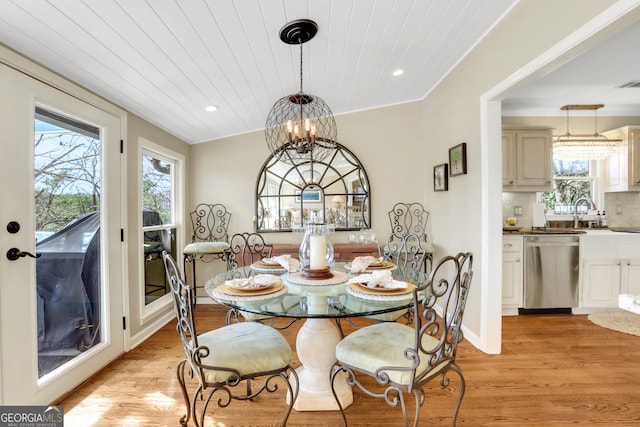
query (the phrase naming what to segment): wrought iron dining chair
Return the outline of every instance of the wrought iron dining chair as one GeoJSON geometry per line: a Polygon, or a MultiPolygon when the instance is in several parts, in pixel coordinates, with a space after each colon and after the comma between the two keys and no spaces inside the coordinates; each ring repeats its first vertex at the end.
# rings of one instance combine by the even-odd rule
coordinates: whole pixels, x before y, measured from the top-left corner
{"type": "MultiPolygon", "coordinates": [[[[262,235],[258,233],[252,233],[244,232],[235,234],[231,237],[229,249],[225,252],[225,257],[230,278],[243,278],[247,277],[252,273],[244,267],[248,267],[253,263],[262,259],[271,257],[273,246],[266,243],[262,235]]],[[[251,321],[268,322],[269,325],[277,329],[286,329],[298,319],[289,319],[283,324],[276,324],[274,316],[261,315],[232,308],[227,313],[227,324],[244,320],[251,321]]]]}
{"type": "Polygon", "coordinates": [[[395,264],[402,270],[411,269],[418,271],[422,271],[427,255],[427,253],[421,244],[421,236],[408,232],[397,232],[392,234],[388,237],[384,247],[384,251],[382,255],[385,260],[395,264]]]}
{"type": "Polygon", "coordinates": [[[438,378],[441,386],[445,388],[450,386],[452,372],[458,375],[460,380],[458,396],[453,411],[452,425],[455,426],[457,417],[465,390],[465,379],[456,361],[458,344],[463,340],[462,320],[472,277],[472,264],[473,258],[471,253],[462,253],[455,256],[448,256],[441,259],[430,273],[428,281],[418,286],[413,292],[414,322],[410,325],[393,322],[380,323],[362,328],[345,337],[336,347],[336,361],[330,375],[332,389],[346,426],[347,420],[345,412],[336,395],[335,388],[336,381],[344,381],[344,373],[348,385],[357,387],[367,395],[376,398],[384,398],[387,404],[393,407],[401,406],[405,426],[409,425],[404,393],[415,395],[415,411],[413,426],[418,426],[421,407],[425,400],[424,387],[432,380],[438,378]],[[361,375],[375,378],[381,391],[370,391],[360,380],[361,375]]]}
{"type": "Polygon", "coordinates": [[[394,205],[392,209],[388,212],[391,228],[391,234],[399,234],[412,233],[419,236],[421,244],[426,253],[424,268],[427,273],[433,264],[433,250],[432,245],[429,241],[426,228],[430,213],[424,209],[423,205],[417,202],[406,203],[400,202],[394,205]]]}
{"type": "MultiPolygon", "coordinates": [[[[417,274],[421,272],[426,258],[426,253],[420,243],[420,238],[416,235],[412,233],[402,233],[398,232],[391,235],[387,238],[382,255],[385,261],[391,262],[395,264],[402,274],[399,276],[408,277],[418,277],[417,274]]],[[[379,322],[395,322],[404,318],[406,324],[411,323],[413,313],[412,308],[408,308],[387,313],[364,317],[379,322]]],[[[360,328],[359,324],[354,323],[351,319],[347,318],[346,322],[356,329],[360,328]]],[[[342,337],[344,334],[340,319],[335,319],[342,337]]]]}
{"type": "Polygon", "coordinates": [[[183,268],[186,275],[188,261],[192,264],[192,275],[193,281],[192,286],[194,290],[194,304],[196,303],[197,297],[197,288],[201,288],[204,286],[197,286],[195,261],[198,259],[204,262],[225,258],[225,254],[229,247],[229,242],[228,229],[231,217],[225,206],[221,204],[207,204],[204,203],[197,205],[194,211],[190,212],[190,216],[192,224],[193,232],[191,243],[186,246],[183,250],[184,259],[183,264],[183,268]]]}
{"type": "Polygon", "coordinates": [[[273,246],[266,243],[262,235],[255,233],[244,232],[235,234],[229,240],[229,247],[225,254],[225,258],[227,265],[227,270],[236,270],[243,275],[242,269],[238,270],[238,267],[242,267],[249,266],[255,262],[265,258],[271,257],[273,246]]]}
{"type": "Polygon", "coordinates": [[[229,406],[233,400],[251,401],[264,391],[277,392],[280,380],[286,385],[287,398],[289,402],[281,424],[285,426],[297,397],[297,388],[292,387],[290,376],[298,383],[297,375],[291,364],[293,358],[291,349],[285,338],[273,328],[254,322],[235,323],[201,334],[197,333],[193,310],[194,291],[184,281],[173,258],[164,251],[163,256],[167,278],[170,284],[177,321],[177,329],[180,335],[185,352],[185,357],[177,366],[177,377],[185,401],[187,413],[179,419],[181,426],[187,426],[192,416],[196,426],[203,426],[205,413],[212,398],[217,395],[215,401],[220,409],[229,406]],[[191,400],[186,386],[187,377],[197,380],[197,386],[191,400]],[[259,378],[264,380],[256,386],[254,380],[259,378]],[[198,415],[198,402],[202,403],[202,409],[198,415]]]}

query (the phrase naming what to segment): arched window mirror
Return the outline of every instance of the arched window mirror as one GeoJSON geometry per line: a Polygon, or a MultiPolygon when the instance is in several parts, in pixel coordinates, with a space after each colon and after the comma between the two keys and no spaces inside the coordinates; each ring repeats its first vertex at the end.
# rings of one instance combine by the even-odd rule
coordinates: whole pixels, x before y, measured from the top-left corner
{"type": "Polygon", "coordinates": [[[257,180],[256,193],[256,228],[258,232],[291,231],[308,223],[322,223],[333,224],[337,230],[353,230],[370,227],[370,189],[367,175],[363,166],[354,154],[345,147],[338,143],[332,153],[323,161],[302,160],[293,164],[286,163],[271,155],[262,166],[257,180]]]}

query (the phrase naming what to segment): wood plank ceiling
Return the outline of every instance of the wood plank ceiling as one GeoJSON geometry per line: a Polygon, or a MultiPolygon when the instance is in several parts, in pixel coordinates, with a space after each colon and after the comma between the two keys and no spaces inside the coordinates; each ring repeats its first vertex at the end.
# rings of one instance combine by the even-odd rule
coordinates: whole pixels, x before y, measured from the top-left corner
{"type": "Polygon", "coordinates": [[[303,18],[315,20],[320,28],[316,37],[303,46],[304,92],[320,96],[329,104],[335,115],[422,99],[511,8],[517,0],[142,0],[0,0],[0,42],[153,123],[189,143],[196,143],[262,129],[271,105],[281,97],[300,90],[299,47],[284,44],[279,38],[279,29],[288,21],[303,18]],[[396,69],[404,69],[404,74],[395,78],[390,75],[396,69]],[[204,111],[209,104],[219,106],[215,113],[204,111]]]}

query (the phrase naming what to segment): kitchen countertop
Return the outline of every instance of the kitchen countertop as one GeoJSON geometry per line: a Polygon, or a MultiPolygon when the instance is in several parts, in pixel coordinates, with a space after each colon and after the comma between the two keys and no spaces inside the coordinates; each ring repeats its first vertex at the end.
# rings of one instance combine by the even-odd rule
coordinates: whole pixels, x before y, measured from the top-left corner
{"type": "Polygon", "coordinates": [[[572,228],[539,228],[533,229],[529,227],[523,227],[517,230],[509,230],[503,229],[503,235],[541,235],[572,234],[572,235],[579,234],[600,234],[613,232],[626,233],[640,233],[640,227],[624,227],[602,228],[580,228],[576,229],[572,228]]]}

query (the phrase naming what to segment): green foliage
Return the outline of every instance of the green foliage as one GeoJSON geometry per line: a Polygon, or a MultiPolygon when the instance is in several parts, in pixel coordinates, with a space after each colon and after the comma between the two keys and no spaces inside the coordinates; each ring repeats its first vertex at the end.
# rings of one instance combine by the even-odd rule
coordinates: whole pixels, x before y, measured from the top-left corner
{"type": "Polygon", "coordinates": [[[58,194],[52,193],[46,190],[41,190],[36,192],[35,202],[36,206],[36,230],[41,231],[50,231],[55,232],[70,222],[81,216],[99,209],[99,200],[95,199],[92,194],[58,194]]]}
{"type": "Polygon", "coordinates": [[[587,197],[591,198],[591,181],[589,178],[589,161],[583,160],[573,160],[563,161],[554,159],[553,166],[554,171],[553,190],[548,192],[543,192],[541,200],[546,206],[547,209],[553,210],[557,203],[572,204],[581,197],[587,197]]]}

